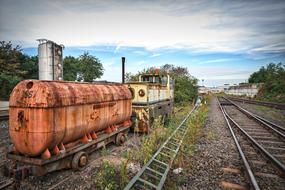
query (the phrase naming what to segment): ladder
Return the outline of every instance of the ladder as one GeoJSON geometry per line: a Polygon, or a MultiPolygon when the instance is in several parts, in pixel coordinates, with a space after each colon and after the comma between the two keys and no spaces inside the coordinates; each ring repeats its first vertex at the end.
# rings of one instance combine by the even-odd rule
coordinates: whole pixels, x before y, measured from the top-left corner
{"type": "Polygon", "coordinates": [[[171,166],[179,150],[187,130],[187,126],[186,122],[190,117],[192,113],[196,110],[199,105],[200,104],[196,104],[193,108],[187,115],[177,128],[173,132],[157,151],[151,158],[131,180],[128,184],[123,190],[136,189],[144,189],[142,190],[154,189],[158,190],[162,189],[164,183],[171,166]]]}

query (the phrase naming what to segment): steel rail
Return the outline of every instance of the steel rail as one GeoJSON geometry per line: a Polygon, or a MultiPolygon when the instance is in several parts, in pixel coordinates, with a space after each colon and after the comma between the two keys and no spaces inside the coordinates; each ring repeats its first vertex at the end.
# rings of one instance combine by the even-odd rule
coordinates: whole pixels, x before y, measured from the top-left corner
{"type": "Polygon", "coordinates": [[[243,129],[242,128],[239,124],[230,117],[226,111],[225,109],[224,112],[227,117],[237,128],[238,129],[252,142],[254,146],[258,148],[270,161],[276,166],[285,174],[285,165],[283,164],[278,160],[271,154],[261,145],[253,138],[243,129]]]}
{"type": "MultiPolygon", "coordinates": [[[[284,133],[285,133],[285,127],[281,127],[281,126],[266,119],[260,116],[258,116],[258,115],[251,112],[247,110],[246,110],[247,112],[255,117],[256,117],[268,124],[276,128],[284,133]]],[[[230,98],[228,98],[228,101],[232,99],[230,98]]],[[[223,98],[227,100],[227,98],[223,97],[223,98]]],[[[244,107],[243,109],[245,110],[244,107]]],[[[235,105],[237,105],[236,103],[235,105]]],[[[240,105],[239,107],[241,107],[240,105]]]]}
{"type": "Polygon", "coordinates": [[[237,108],[243,113],[247,115],[248,116],[249,116],[254,119],[261,124],[266,127],[273,131],[281,137],[285,139],[285,133],[283,133],[277,130],[279,130],[284,131],[285,129],[272,122],[270,122],[263,118],[254,114],[243,108],[239,106],[232,101],[224,97],[223,98],[228,101],[237,108]],[[272,123],[273,125],[270,124],[272,123]]]}
{"type": "Polygon", "coordinates": [[[254,116],[258,118],[268,124],[276,128],[284,133],[285,133],[285,127],[281,127],[281,126],[266,119],[253,113],[248,111],[250,113],[254,116]]]}
{"type": "Polygon", "coordinates": [[[249,178],[251,186],[256,190],[260,190],[260,188],[254,175],[246,158],[244,153],[243,152],[235,134],[227,117],[224,109],[221,105],[219,100],[219,106],[221,110],[226,121],[227,125],[234,140],[236,146],[241,157],[246,170],[245,170],[247,175],[249,178]]]}
{"type": "Polygon", "coordinates": [[[13,179],[9,179],[7,180],[1,181],[0,184],[0,189],[2,189],[6,188],[11,185],[15,182],[13,179]]]}
{"type": "Polygon", "coordinates": [[[160,147],[147,163],[141,169],[131,180],[124,189],[124,190],[128,190],[134,188],[135,184],[139,186],[143,189],[147,189],[147,187],[158,190],[162,189],[168,173],[173,162],[179,150],[183,140],[186,134],[188,126],[184,125],[191,115],[197,108],[200,104],[196,104],[193,108],[187,115],[184,119],[168,138],[160,147]],[[146,179],[141,178],[145,174],[151,177],[157,181],[159,181],[158,184],[154,184],[146,179]],[[159,156],[168,157],[169,161],[165,162],[158,160],[159,156]],[[158,171],[150,166],[154,164],[160,168],[162,170],[158,171]],[[170,153],[163,152],[164,148],[165,149],[169,149],[167,150],[172,152],[170,153]],[[172,143],[172,145],[176,148],[170,148],[172,143]],[[148,175],[151,174],[146,172],[151,172],[155,174],[153,175],[154,174],[148,175]],[[139,183],[143,184],[144,185],[140,185],[139,183]],[[178,137],[181,136],[180,138],[178,137]]]}
{"type": "Polygon", "coordinates": [[[0,116],[0,121],[4,121],[9,120],[9,115],[4,115],[0,116]]]}
{"type": "Polygon", "coordinates": [[[263,105],[261,106],[271,107],[276,109],[285,110],[285,104],[279,103],[267,102],[254,100],[250,100],[241,98],[233,97],[229,97],[229,99],[230,99],[241,102],[245,102],[250,104],[263,105]]]}

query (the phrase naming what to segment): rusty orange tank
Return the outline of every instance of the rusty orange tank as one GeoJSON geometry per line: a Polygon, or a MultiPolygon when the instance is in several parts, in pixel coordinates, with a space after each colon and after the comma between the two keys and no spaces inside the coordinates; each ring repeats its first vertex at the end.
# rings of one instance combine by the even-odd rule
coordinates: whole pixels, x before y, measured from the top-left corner
{"type": "Polygon", "coordinates": [[[129,121],[131,114],[131,101],[132,97],[129,89],[121,84],[113,83],[84,83],[74,82],[52,81],[26,80],[21,82],[16,86],[11,94],[9,103],[10,105],[9,114],[10,118],[9,123],[9,131],[11,139],[17,152],[30,156],[37,156],[42,154],[49,150],[54,150],[63,145],[77,140],[87,136],[93,136],[95,132],[102,131],[111,126],[129,121]]]}

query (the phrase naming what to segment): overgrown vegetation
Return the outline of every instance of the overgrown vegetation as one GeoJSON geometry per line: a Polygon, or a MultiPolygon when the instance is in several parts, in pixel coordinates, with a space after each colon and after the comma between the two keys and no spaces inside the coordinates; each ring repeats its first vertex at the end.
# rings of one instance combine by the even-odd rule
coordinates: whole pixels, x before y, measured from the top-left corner
{"type": "Polygon", "coordinates": [[[285,103],[285,65],[281,63],[275,64],[276,63],[271,63],[266,66],[266,67],[262,66],[259,70],[259,71],[255,72],[251,75],[249,79],[249,83],[263,83],[263,85],[257,96],[257,99],[268,101],[278,102],[282,102],[285,103]]]}
{"type": "MultiPolygon", "coordinates": [[[[103,162],[101,167],[99,173],[95,174],[94,179],[97,183],[96,184],[96,189],[106,189],[111,190],[122,189],[126,186],[129,181],[129,176],[127,167],[129,163],[139,164],[141,166],[148,162],[151,157],[159,147],[167,138],[175,128],[182,120],[189,111],[191,107],[190,104],[185,104],[184,107],[176,107],[175,109],[176,113],[175,117],[171,118],[168,126],[164,127],[161,125],[159,119],[155,121],[152,133],[144,135],[141,141],[140,146],[136,149],[134,148],[126,152],[122,153],[123,158],[119,167],[110,162],[103,162]]],[[[102,154],[106,155],[106,150],[102,149],[102,154]]]]}
{"type": "Polygon", "coordinates": [[[190,108],[189,103],[188,105],[178,111],[178,107],[176,107],[176,111],[177,111],[176,115],[170,119],[168,125],[164,127],[160,124],[159,119],[157,119],[153,126],[152,131],[149,135],[146,135],[143,137],[141,145],[139,149],[134,149],[129,152],[127,156],[127,159],[132,162],[140,163],[142,165],[146,164],[155,152],[160,146],[169,136],[175,129],[179,123],[180,121],[181,123],[183,116],[184,118],[188,111],[189,112],[190,108]]]}
{"type": "Polygon", "coordinates": [[[188,129],[177,157],[176,158],[173,165],[172,164],[172,169],[181,168],[182,168],[182,172],[179,174],[175,174],[172,172],[169,173],[165,186],[164,185],[165,189],[178,189],[189,180],[188,179],[187,177],[190,172],[191,174],[192,162],[191,157],[193,156],[195,148],[195,144],[198,139],[203,135],[202,130],[205,125],[206,119],[207,119],[208,109],[206,105],[204,103],[198,110],[191,118],[188,122],[188,129]]]}
{"type": "MultiPolygon", "coordinates": [[[[115,167],[113,163],[108,162],[104,162],[100,171],[95,177],[97,189],[110,189],[108,190],[123,189],[130,180],[127,167],[129,163],[133,163],[138,164],[141,166],[147,163],[156,151],[175,129],[192,107],[190,104],[184,104],[183,106],[179,106],[175,107],[175,116],[170,119],[168,126],[164,127],[159,124],[159,119],[155,120],[153,131],[149,135],[145,135],[142,139],[141,144],[137,149],[134,148],[130,150],[123,154],[127,161],[122,161],[120,167],[115,167]]],[[[187,125],[189,126],[185,137],[179,153],[172,167],[172,169],[180,167],[184,169],[181,174],[175,176],[170,171],[165,186],[164,184],[164,188],[169,189],[176,189],[187,180],[187,174],[191,169],[191,156],[193,155],[194,147],[196,140],[200,137],[202,128],[204,126],[207,115],[207,106],[205,105],[199,108],[199,109],[188,122],[187,125]]]]}
{"type": "Polygon", "coordinates": [[[133,75],[131,73],[127,73],[126,76],[126,81],[138,81],[138,79],[139,75],[158,71],[160,74],[164,74],[168,73],[174,80],[174,95],[175,103],[191,102],[192,101],[198,96],[198,89],[197,84],[198,80],[192,76],[191,75],[186,67],[175,66],[170,64],[165,64],[159,68],[159,70],[153,67],[141,70],[137,74],[133,75]]]}
{"type": "MultiPolygon", "coordinates": [[[[38,79],[38,56],[30,56],[23,53],[20,46],[13,46],[11,42],[0,41],[0,86],[1,84],[0,93],[0,100],[8,100],[11,92],[15,85],[22,80],[27,79],[38,79]]],[[[70,56],[65,57],[63,61],[64,65],[64,69],[63,72],[64,76],[64,80],[75,81],[75,80],[82,81],[92,81],[97,78],[101,77],[103,74],[103,68],[102,64],[99,59],[85,52],[85,53],[77,58],[70,56]]]]}

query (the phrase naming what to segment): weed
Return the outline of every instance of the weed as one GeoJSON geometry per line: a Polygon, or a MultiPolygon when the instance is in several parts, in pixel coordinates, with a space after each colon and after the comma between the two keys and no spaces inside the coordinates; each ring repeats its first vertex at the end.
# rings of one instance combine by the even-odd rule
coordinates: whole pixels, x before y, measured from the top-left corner
{"type": "Polygon", "coordinates": [[[165,189],[177,189],[182,185],[187,182],[188,177],[187,176],[191,169],[191,159],[189,159],[193,156],[195,148],[195,144],[198,139],[203,135],[202,130],[205,124],[208,110],[206,105],[203,105],[198,109],[187,123],[188,127],[187,131],[178,155],[177,156],[172,166],[172,168],[179,168],[177,167],[183,168],[183,172],[177,175],[170,173],[169,174],[165,185],[165,189]]]}
{"type": "Polygon", "coordinates": [[[106,156],[111,154],[111,152],[108,148],[107,150],[105,146],[104,146],[101,151],[101,156],[106,156]]]}
{"type": "Polygon", "coordinates": [[[210,140],[215,140],[217,137],[217,135],[214,131],[210,130],[209,130],[206,135],[206,138],[210,140]]]}
{"type": "Polygon", "coordinates": [[[96,181],[96,189],[105,190],[114,190],[119,188],[119,186],[117,182],[117,176],[116,171],[114,165],[106,161],[107,162],[103,162],[103,166],[102,167],[95,177],[96,181]]]}

